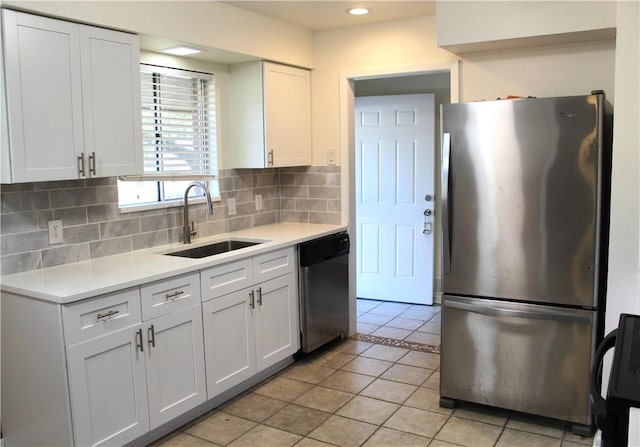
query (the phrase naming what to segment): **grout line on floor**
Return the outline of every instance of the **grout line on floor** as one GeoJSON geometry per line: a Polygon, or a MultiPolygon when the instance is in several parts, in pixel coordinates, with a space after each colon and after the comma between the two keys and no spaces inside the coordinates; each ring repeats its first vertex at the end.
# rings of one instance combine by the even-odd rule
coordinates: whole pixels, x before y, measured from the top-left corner
{"type": "MultiPolygon", "coordinates": [[[[422,437],[428,441],[423,445],[436,445],[442,441],[436,439],[452,420],[456,416],[456,424],[460,423],[457,419],[468,421],[478,424],[484,424],[499,428],[499,434],[496,439],[491,445],[495,447],[506,440],[502,438],[507,433],[506,429],[510,419],[521,420],[519,416],[488,408],[477,408],[472,405],[463,405],[454,409],[449,413],[430,410],[436,404],[427,400],[424,409],[420,401],[412,402],[412,405],[406,405],[407,401],[417,392],[423,388],[437,392],[437,389],[422,386],[436,373],[440,370],[439,361],[437,366],[425,380],[420,385],[408,384],[392,378],[381,379],[386,371],[401,360],[385,360],[392,365],[384,371],[376,375],[344,369],[348,364],[358,358],[364,358],[374,360],[382,360],[375,357],[366,357],[366,351],[376,345],[381,345],[431,353],[438,355],[440,351],[438,346],[424,344],[365,334],[358,334],[347,340],[340,341],[340,345],[327,346],[325,350],[312,358],[302,359],[298,364],[306,363],[313,366],[312,360],[333,352],[344,352],[339,346],[347,342],[353,343],[358,341],[370,344],[367,349],[360,351],[348,352],[354,356],[351,361],[341,366],[336,365],[332,366],[314,365],[330,369],[335,373],[341,371],[370,377],[372,381],[358,392],[348,392],[352,396],[342,404],[334,411],[318,410],[330,415],[329,418],[336,416],[360,423],[367,423],[376,427],[364,440],[357,445],[362,446],[366,444],[375,442],[374,436],[383,428],[410,435],[422,437]],[[385,424],[403,408],[411,408],[444,416],[442,425],[430,436],[402,428],[386,427],[385,424]],[[390,402],[399,406],[380,423],[372,423],[337,413],[359,396],[384,402],[390,402]],[[362,392],[377,380],[385,380],[416,387],[401,403],[388,401],[385,396],[373,397],[362,392]],[[505,419],[501,425],[489,422],[479,415],[495,415],[505,419]],[[457,416],[458,410],[465,409],[461,416],[457,416]]],[[[264,396],[254,393],[258,388],[273,380],[284,376],[286,372],[297,364],[290,367],[248,390],[235,398],[210,412],[208,416],[200,418],[179,430],[206,445],[214,446],[219,444],[211,443],[206,439],[184,431],[188,427],[192,427],[196,424],[217,413],[225,413],[225,408],[253,393],[257,395],[282,402],[286,405],[296,405],[306,408],[311,408],[302,403],[298,403],[269,396],[264,396]]],[[[327,442],[318,431],[312,438],[311,434],[330,419],[323,421],[304,436],[284,428],[267,425],[265,420],[258,422],[234,415],[236,417],[258,425],[244,432],[225,445],[230,445],[257,427],[271,427],[289,434],[294,434],[302,437],[293,444],[300,445],[314,441],[327,442]]],[[[578,444],[588,446],[583,442],[589,442],[589,438],[580,439],[571,437],[569,427],[563,427],[559,438],[554,438],[559,442],[558,447],[564,447],[573,446],[578,444]]],[[[317,383],[308,383],[292,377],[293,380],[310,385],[309,390],[317,388],[335,389],[329,386],[321,385],[322,381],[317,383]]],[[[460,439],[455,441],[462,443],[458,445],[470,447],[476,445],[477,439],[460,439]]],[[[170,441],[176,434],[165,437],[166,447],[179,447],[179,440],[170,441]]],[[[512,430],[537,436],[547,436],[526,430],[511,428],[512,430]]],[[[424,366],[414,366],[421,369],[430,370],[432,369],[424,366]]],[[[380,303],[361,315],[363,315],[382,304],[380,303]]],[[[509,447],[529,447],[520,444],[509,447]]],[[[534,419],[525,421],[541,424],[534,419]]],[[[432,315],[430,319],[439,314],[439,310],[432,315]]],[[[334,390],[347,392],[337,388],[334,390]]],[[[452,446],[459,444],[454,444],[449,441],[452,446]]],[[[331,442],[336,442],[337,437],[331,442]]],[[[165,444],[161,442],[158,446],[165,444]]]]}

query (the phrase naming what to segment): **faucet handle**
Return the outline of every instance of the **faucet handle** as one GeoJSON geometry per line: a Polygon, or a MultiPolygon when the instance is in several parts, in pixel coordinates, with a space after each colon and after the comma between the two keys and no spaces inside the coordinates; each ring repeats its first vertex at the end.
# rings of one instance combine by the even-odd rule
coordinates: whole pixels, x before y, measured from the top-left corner
{"type": "Polygon", "coordinates": [[[194,223],[192,220],[190,230],[190,235],[193,236],[197,235],[197,231],[196,233],[194,223]]]}

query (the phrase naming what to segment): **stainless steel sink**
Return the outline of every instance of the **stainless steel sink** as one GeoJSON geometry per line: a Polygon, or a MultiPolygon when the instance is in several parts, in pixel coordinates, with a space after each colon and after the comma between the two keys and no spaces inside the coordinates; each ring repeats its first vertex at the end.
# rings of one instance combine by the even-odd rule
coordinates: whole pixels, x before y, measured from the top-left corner
{"type": "Polygon", "coordinates": [[[226,240],[211,244],[177,251],[168,253],[166,255],[191,258],[202,258],[219,254],[260,244],[263,242],[235,240],[226,240]]]}

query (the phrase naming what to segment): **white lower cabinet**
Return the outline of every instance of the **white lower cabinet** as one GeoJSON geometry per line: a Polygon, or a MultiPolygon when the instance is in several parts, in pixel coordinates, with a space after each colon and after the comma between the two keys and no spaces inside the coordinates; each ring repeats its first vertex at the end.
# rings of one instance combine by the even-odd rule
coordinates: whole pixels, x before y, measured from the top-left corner
{"type": "Polygon", "coordinates": [[[69,339],[74,340],[80,326],[84,331],[99,329],[105,333],[111,325],[118,330],[67,347],[69,382],[73,423],[76,445],[82,446],[121,445],[137,438],[206,401],[206,389],[199,279],[197,273],[161,281],[122,293],[97,298],[65,307],[63,312],[69,324],[65,327],[69,339]],[[144,314],[160,316],[119,330],[119,321],[127,321],[144,314]]]}
{"type": "Polygon", "coordinates": [[[202,331],[201,306],[197,304],[184,310],[77,344],[68,348],[69,378],[73,420],[77,446],[120,445],[133,440],[149,431],[176,417],[206,400],[202,331]]]}
{"type": "Polygon", "coordinates": [[[290,247],[68,304],[62,304],[3,292],[2,297],[2,424],[4,444],[8,447],[23,445],[36,446],[63,445],[90,446],[113,446],[139,442],[144,435],[293,355],[299,348],[298,308],[294,248],[290,247]]]}
{"type": "Polygon", "coordinates": [[[146,325],[148,338],[145,349],[146,369],[150,422],[150,428],[153,429],[206,401],[206,390],[204,356],[202,330],[202,315],[200,303],[188,308],[151,321],[146,325]]]}
{"type": "Polygon", "coordinates": [[[257,373],[295,353],[299,348],[299,336],[297,320],[297,298],[294,274],[288,274],[272,280],[203,303],[203,310],[208,397],[212,398],[249,378],[257,373]]]}
{"type": "Polygon", "coordinates": [[[67,349],[72,414],[76,446],[121,445],[145,434],[149,429],[149,414],[147,404],[147,393],[144,355],[140,355],[136,342],[142,325],[137,325],[78,344],[67,349]]]}
{"type": "Polygon", "coordinates": [[[251,377],[256,371],[254,335],[254,327],[249,298],[249,289],[244,289],[203,303],[203,313],[208,397],[211,398],[251,377]]]}
{"type": "Polygon", "coordinates": [[[203,289],[203,317],[208,398],[212,398],[240,383],[257,373],[293,355],[299,348],[298,301],[294,265],[294,248],[286,248],[249,259],[201,271],[201,282],[203,289]],[[237,288],[245,286],[253,279],[263,279],[272,278],[221,296],[214,293],[221,290],[228,292],[230,284],[235,284],[237,288]],[[231,276],[229,272],[251,272],[250,276],[237,274],[231,276]]]}
{"type": "Polygon", "coordinates": [[[254,311],[256,354],[256,365],[258,372],[293,354],[299,349],[300,337],[298,326],[298,309],[296,286],[294,274],[289,274],[257,285],[257,302],[254,311]]]}

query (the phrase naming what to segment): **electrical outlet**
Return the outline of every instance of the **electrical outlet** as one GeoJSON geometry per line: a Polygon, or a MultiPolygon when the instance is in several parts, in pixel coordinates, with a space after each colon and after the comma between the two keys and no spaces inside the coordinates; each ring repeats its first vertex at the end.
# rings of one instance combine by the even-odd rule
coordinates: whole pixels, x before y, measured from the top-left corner
{"type": "Polygon", "coordinates": [[[255,197],[255,206],[257,211],[259,211],[263,209],[263,205],[262,196],[261,194],[256,194],[255,197]]]}
{"type": "Polygon", "coordinates": [[[53,220],[52,221],[48,221],[49,241],[50,244],[56,244],[63,243],[64,239],[63,240],[63,235],[62,220],[53,220]]]}
{"type": "Polygon", "coordinates": [[[236,199],[234,198],[230,198],[227,200],[228,206],[228,214],[230,215],[234,215],[237,213],[236,208],[236,199]]]}

